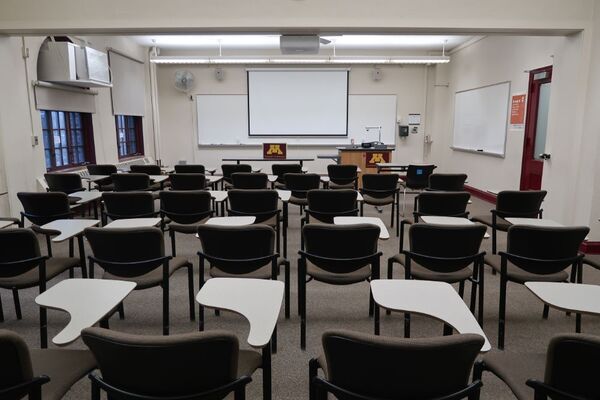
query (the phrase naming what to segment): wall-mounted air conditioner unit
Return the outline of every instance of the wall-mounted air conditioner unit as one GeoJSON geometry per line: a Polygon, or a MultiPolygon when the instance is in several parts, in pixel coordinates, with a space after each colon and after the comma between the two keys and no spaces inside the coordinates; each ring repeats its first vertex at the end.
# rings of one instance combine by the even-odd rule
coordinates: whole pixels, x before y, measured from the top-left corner
{"type": "Polygon", "coordinates": [[[48,40],[42,46],[39,53],[38,62],[38,80],[43,81],[60,84],[81,87],[108,87],[112,86],[110,76],[107,54],[89,47],[81,46],[68,42],[55,42],[48,40]]]}

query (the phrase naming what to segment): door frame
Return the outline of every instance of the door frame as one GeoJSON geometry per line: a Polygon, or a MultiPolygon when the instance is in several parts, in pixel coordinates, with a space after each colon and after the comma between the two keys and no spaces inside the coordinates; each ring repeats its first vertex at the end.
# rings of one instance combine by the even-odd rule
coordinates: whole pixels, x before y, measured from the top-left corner
{"type": "MultiPolygon", "coordinates": [[[[535,156],[533,153],[535,148],[535,141],[537,126],[537,119],[539,103],[539,90],[536,92],[534,97],[532,97],[534,86],[539,86],[552,81],[553,66],[550,65],[529,71],[529,79],[527,97],[526,116],[524,134],[522,161],[521,169],[520,186],[521,190],[527,189],[529,185],[529,176],[533,169],[530,163],[535,156]],[[542,72],[546,72],[547,76],[542,79],[534,79],[535,75],[542,72]]],[[[542,163],[542,172],[543,170],[543,161],[539,161],[542,163]]]]}

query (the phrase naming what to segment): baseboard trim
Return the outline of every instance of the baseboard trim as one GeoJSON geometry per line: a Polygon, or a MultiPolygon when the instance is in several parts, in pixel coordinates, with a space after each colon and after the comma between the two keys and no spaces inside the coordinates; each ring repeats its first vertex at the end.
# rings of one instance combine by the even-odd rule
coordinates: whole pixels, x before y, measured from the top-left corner
{"type": "Polygon", "coordinates": [[[495,204],[496,202],[496,195],[484,190],[479,189],[465,184],[464,188],[465,190],[475,197],[481,199],[490,203],[495,204]]]}

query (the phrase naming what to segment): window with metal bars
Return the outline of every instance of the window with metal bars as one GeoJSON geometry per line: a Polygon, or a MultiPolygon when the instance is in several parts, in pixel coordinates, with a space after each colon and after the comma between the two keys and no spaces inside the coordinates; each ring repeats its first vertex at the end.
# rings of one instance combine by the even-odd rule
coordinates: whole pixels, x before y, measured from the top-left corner
{"type": "Polygon", "coordinates": [[[142,118],[138,116],[115,115],[116,122],[118,153],[119,159],[144,155],[142,123],[142,118]]]}
{"type": "Polygon", "coordinates": [[[95,162],[95,156],[93,138],[93,132],[91,120],[91,114],[86,113],[46,110],[41,110],[42,133],[44,146],[46,168],[48,171],[64,169],[83,165],[95,162]]]}

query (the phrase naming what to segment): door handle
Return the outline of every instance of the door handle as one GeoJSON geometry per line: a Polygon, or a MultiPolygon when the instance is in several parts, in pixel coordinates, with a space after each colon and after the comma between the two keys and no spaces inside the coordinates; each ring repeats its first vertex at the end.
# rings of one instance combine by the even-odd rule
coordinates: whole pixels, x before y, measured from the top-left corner
{"type": "Polygon", "coordinates": [[[543,153],[539,155],[539,158],[545,160],[547,160],[551,159],[551,155],[547,153],[543,153]]]}

